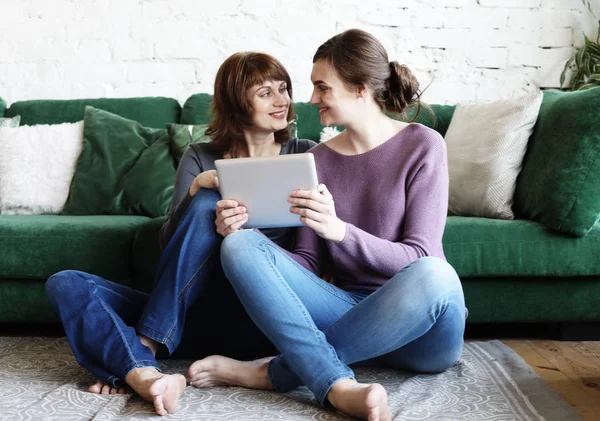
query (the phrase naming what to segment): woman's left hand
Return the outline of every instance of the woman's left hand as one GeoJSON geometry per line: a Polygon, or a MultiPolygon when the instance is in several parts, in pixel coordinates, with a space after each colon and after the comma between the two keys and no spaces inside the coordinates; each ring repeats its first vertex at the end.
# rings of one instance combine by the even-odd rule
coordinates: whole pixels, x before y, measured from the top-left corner
{"type": "Polygon", "coordinates": [[[318,191],[308,190],[294,190],[287,200],[292,206],[289,211],[301,216],[301,221],[316,232],[322,238],[336,242],[342,241],[346,233],[346,223],[340,220],[336,215],[333,197],[324,184],[319,184],[318,191]]]}

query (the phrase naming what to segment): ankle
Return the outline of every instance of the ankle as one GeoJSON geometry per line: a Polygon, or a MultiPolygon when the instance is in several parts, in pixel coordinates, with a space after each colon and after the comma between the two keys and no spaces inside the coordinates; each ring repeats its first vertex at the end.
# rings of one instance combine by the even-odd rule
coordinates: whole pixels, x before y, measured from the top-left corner
{"type": "Polygon", "coordinates": [[[339,380],[332,386],[327,395],[326,398],[334,407],[337,407],[336,403],[341,399],[347,390],[359,384],[355,380],[348,378],[344,378],[339,380]]]}
{"type": "Polygon", "coordinates": [[[140,334],[138,336],[140,340],[140,342],[151,350],[154,356],[156,356],[157,351],[160,344],[154,340],[144,335],[140,334]]]}
{"type": "Polygon", "coordinates": [[[148,383],[151,383],[163,375],[154,367],[146,366],[148,367],[142,367],[136,368],[130,371],[126,376],[125,380],[127,384],[137,391],[137,389],[148,383]]]}

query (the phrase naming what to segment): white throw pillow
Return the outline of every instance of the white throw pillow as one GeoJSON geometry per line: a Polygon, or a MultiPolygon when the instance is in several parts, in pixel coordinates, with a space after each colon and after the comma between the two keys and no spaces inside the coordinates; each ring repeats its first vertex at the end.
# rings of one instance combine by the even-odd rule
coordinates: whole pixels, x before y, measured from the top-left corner
{"type": "Polygon", "coordinates": [[[0,118],[0,128],[8,127],[12,127],[14,128],[19,127],[20,123],[20,115],[16,115],[15,117],[9,118],[0,118]]]}
{"type": "Polygon", "coordinates": [[[331,127],[327,126],[329,127],[324,127],[320,134],[320,137],[319,142],[325,142],[341,133],[340,132],[336,127],[331,127]]]}
{"type": "Polygon", "coordinates": [[[449,213],[455,215],[484,217],[502,219],[514,219],[512,207],[517,177],[521,169],[529,138],[537,119],[543,96],[541,91],[516,98],[483,104],[457,105],[445,137],[447,144],[450,185],[449,198],[449,213]]]}
{"type": "Polygon", "coordinates": [[[0,214],[53,214],[60,213],[67,198],[76,163],[83,147],[83,121],[75,123],[67,123],[55,125],[46,125],[24,126],[17,128],[0,128],[0,214]]]}

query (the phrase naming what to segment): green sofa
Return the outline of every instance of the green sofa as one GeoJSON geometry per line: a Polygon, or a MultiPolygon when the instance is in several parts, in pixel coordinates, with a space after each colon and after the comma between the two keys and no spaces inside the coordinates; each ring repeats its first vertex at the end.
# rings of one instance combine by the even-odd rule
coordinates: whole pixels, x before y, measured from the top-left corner
{"type": "MultiPolygon", "coordinates": [[[[462,280],[469,312],[468,323],[508,322],[600,322],[600,224],[595,224],[586,235],[577,237],[554,230],[521,215],[519,220],[496,220],[473,217],[449,216],[443,240],[447,259],[456,269],[462,280]]],[[[97,215],[81,216],[59,215],[20,216],[0,215],[0,322],[58,322],[45,296],[44,282],[53,273],[66,269],[84,270],[144,291],[150,291],[159,256],[157,233],[164,219],[132,215],[97,215]]],[[[161,97],[117,99],[43,100],[15,102],[8,108],[0,99],[0,116],[10,117],[20,115],[22,125],[74,122],[82,119],[85,105],[90,105],[139,122],[147,127],[164,128],[168,123],[201,124],[208,122],[209,94],[197,94],[190,97],[182,107],[175,99],[161,97]]],[[[308,103],[295,103],[298,119],[298,136],[318,140],[321,129],[317,110],[308,103]]],[[[420,115],[418,121],[433,127],[443,135],[447,131],[455,106],[431,105],[435,118],[426,110],[420,115]]],[[[536,160],[529,155],[537,152],[530,146],[522,172],[535,170],[536,160]]],[[[553,96],[545,94],[543,106],[552,102],[553,96]]],[[[521,208],[518,195],[514,207],[517,211],[521,208]]],[[[600,134],[599,126],[590,129],[600,134]]],[[[526,183],[520,176],[518,184],[526,183]]],[[[600,98],[600,89],[594,95],[600,98]]]]}

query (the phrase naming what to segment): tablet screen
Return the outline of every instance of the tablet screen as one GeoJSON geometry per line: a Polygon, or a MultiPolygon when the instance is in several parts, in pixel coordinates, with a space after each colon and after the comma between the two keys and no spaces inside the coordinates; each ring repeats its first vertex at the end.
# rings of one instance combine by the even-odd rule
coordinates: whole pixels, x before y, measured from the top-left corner
{"type": "Polygon", "coordinates": [[[215,160],[215,164],[222,198],[235,200],[241,205],[247,207],[248,221],[242,228],[268,228],[297,226],[304,225],[300,221],[300,216],[290,212],[290,204],[287,199],[294,189],[310,189],[317,190],[318,182],[313,153],[303,153],[265,157],[261,157],[226,159],[215,160]]]}

